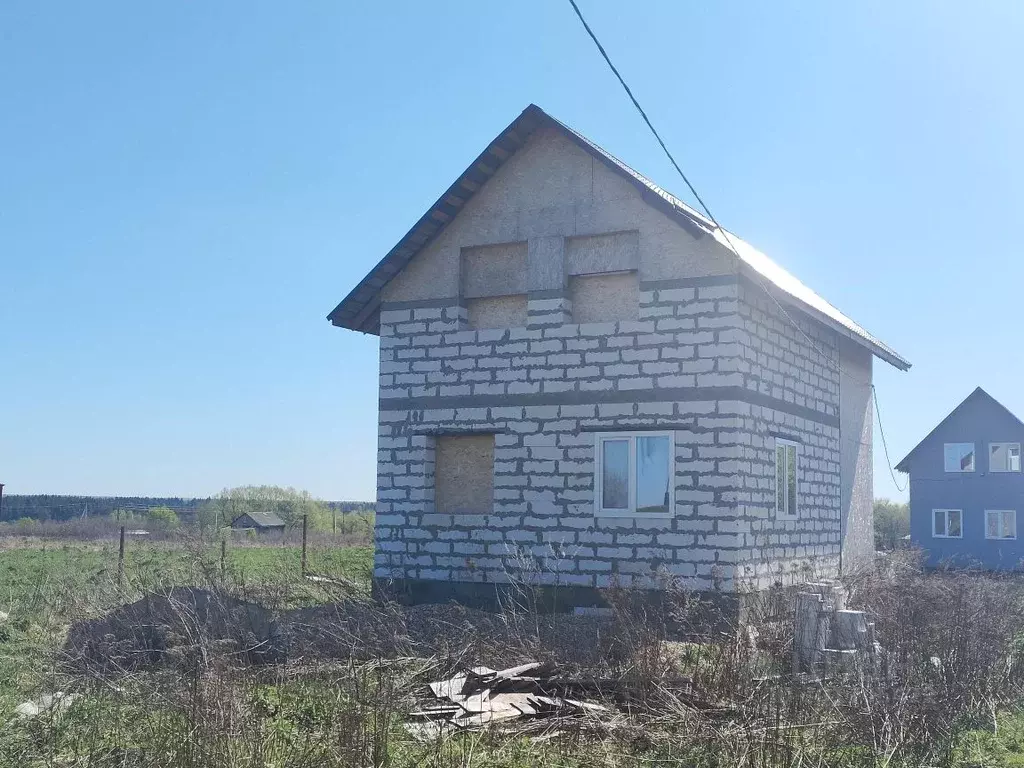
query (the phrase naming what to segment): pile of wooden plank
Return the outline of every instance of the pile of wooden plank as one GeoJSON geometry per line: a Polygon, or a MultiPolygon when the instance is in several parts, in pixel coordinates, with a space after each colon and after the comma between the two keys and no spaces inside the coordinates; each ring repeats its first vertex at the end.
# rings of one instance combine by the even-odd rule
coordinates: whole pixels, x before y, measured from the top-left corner
{"type": "Polygon", "coordinates": [[[449,679],[430,683],[423,699],[408,716],[407,729],[416,737],[429,739],[451,730],[477,729],[496,724],[508,724],[521,719],[592,716],[611,712],[608,707],[577,697],[582,692],[599,693],[602,681],[559,676],[552,666],[537,661],[504,670],[494,670],[487,667],[475,667],[449,679]]]}

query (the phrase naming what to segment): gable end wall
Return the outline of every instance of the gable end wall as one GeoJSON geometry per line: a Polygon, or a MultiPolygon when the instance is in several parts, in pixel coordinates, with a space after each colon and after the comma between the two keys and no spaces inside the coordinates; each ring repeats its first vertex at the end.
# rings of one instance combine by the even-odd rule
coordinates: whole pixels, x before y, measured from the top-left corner
{"type": "Polygon", "coordinates": [[[927,563],[931,567],[971,566],[1003,570],[1020,568],[1024,555],[1024,478],[1023,473],[991,473],[988,461],[988,445],[992,442],[1019,442],[1024,446],[1024,427],[1001,407],[983,396],[967,402],[915,451],[909,461],[911,522],[911,542],[926,551],[927,563]],[[945,473],[943,450],[945,442],[974,442],[976,452],[975,473],[945,473]],[[994,540],[985,538],[985,513],[987,509],[1017,511],[1018,536],[1016,540],[994,540]],[[946,508],[963,510],[963,537],[959,539],[932,538],[932,510],[946,508]]]}

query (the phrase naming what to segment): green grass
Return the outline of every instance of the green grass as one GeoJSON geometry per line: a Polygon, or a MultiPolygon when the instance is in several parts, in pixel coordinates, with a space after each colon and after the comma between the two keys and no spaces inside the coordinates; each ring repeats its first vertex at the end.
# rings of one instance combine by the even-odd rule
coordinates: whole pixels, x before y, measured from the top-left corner
{"type": "MultiPolygon", "coordinates": [[[[551,764],[553,745],[478,734],[426,744],[415,741],[402,729],[400,716],[413,686],[405,669],[372,670],[352,666],[345,675],[295,681],[282,672],[280,680],[267,682],[259,669],[231,671],[211,683],[172,670],[125,676],[106,685],[81,681],[73,686],[86,693],[61,719],[20,722],[9,717],[15,705],[60,685],[55,660],[68,628],[74,620],[98,616],[153,589],[221,582],[220,545],[191,548],[154,542],[129,542],[122,588],[118,587],[117,544],[29,543],[14,549],[0,549],[0,609],[11,615],[0,627],[0,766],[100,765],[225,766],[355,765],[374,764],[397,766],[445,765],[538,768],[551,764]],[[231,720],[224,696],[246,712],[241,719],[231,720]]],[[[299,547],[238,545],[228,548],[224,581],[235,589],[275,599],[281,607],[295,607],[338,599],[329,590],[301,578],[299,547]]],[[[371,573],[372,549],[366,546],[311,549],[308,564],[310,573],[347,580],[365,590],[371,573]]],[[[574,746],[557,750],[559,766],[596,765],[589,747],[574,746]]]]}
{"type": "MultiPolygon", "coordinates": [[[[423,744],[404,731],[401,718],[411,705],[411,693],[422,681],[423,660],[393,659],[378,665],[343,659],[316,668],[232,666],[216,660],[190,663],[177,656],[164,667],[102,681],[68,678],[58,672],[56,660],[71,622],[101,615],[150,591],[174,586],[223,584],[236,592],[282,609],[336,601],[353,585],[365,592],[370,580],[372,553],[370,546],[317,546],[309,551],[309,572],[345,581],[343,588],[301,579],[299,547],[230,543],[222,576],[219,544],[176,544],[129,540],[123,582],[118,586],[117,543],[92,544],[27,541],[14,548],[0,548],[0,609],[11,616],[0,624],[0,768],[62,765],[261,768],[333,766],[553,768],[687,765],[714,768],[737,764],[740,755],[727,738],[698,738],[668,719],[647,728],[637,719],[631,728],[615,734],[567,730],[562,737],[543,742],[495,733],[467,733],[423,744]],[[15,704],[59,688],[84,694],[62,718],[20,722],[10,717],[15,704]]],[[[960,725],[936,747],[940,758],[928,763],[953,768],[1024,767],[1024,709],[1000,713],[993,724],[983,719],[960,725]]],[[[802,764],[855,768],[910,768],[903,758],[884,763],[868,743],[834,744],[821,754],[815,731],[794,748],[802,764]]],[[[703,667],[723,666],[715,646],[679,645],[677,664],[695,674],[703,667]]],[[[777,768],[794,763],[790,757],[768,755],[748,764],[777,768]]]]}
{"type": "MultiPolygon", "coordinates": [[[[146,591],[186,585],[206,586],[220,581],[220,545],[204,546],[199,551],[163,543],[130,541],[126,551],[123,587],[118,589],[117,544],[40,543],[0,550],[0,610],[10,615],[0,626],[0,719],[18,702],[32,695],[39,679],[50,670],[52,654],[61,644],[72,621],[99,616],[120,604],[137,599],[146,591]]],[[[271,546],[228,546],[225,573],[227,586],[263,597],[275,591],[278,607],[289,608],[328,602],[337,598],[325,587],[300,579],[300,547],[271,546]]],[[[368,588],[372,561],[372,547],[311,548],[308,566],[310,573],[345,579],[364,590],[368,588]]]]}
{"type": "Polygon", "coordinates": [[[997,766],[1009,768],[1024,768],[1024,711],[999,713],[990,727],[969,730],[959,736],[954,746],[951,763],[959,768],[993,768],[997,766]]]}

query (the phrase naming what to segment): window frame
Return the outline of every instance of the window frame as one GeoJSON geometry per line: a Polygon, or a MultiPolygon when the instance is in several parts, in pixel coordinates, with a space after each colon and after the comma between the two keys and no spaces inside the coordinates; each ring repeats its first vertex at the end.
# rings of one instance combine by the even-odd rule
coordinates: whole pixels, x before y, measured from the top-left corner
{"type": "Polygon", "coordinates": [[[932,538],[959,539],[963,539],[964,525],[964,513],[963,509],[951,508],[937,508],[932,510],[931,517],[932,538]],[[952,536],[948,535],[949,525],[949,513],[954,512],[959,513],[960,527],[960,532],[958,536],[952,536]],[[938,512],[944,512],[944,529],[947,533],[940,534],[936,533],[935,524],[935,514],[938,512]]]}
{"type": "Polygon", "coordinates": [[[973,473],[977,471],[978,460],[976,443],[972,442],[945,442],[943,445],[943,463],[944,473],[951,474],[966,474],[973,473]],[[971,446],[971,452],[973,455],[973,461],[970,469],[949,469],[946,460],[946,451],[949,446],[967,446],[971,446]]]}
{"type": "Polygon", "coordinates": [[[801,498],[799,473],[801,462],[802,445],[797,441],[785,438],[776,437],[773,449],[774,459],[774,481],[773,488],[775,517],[777,520],[790,521],[799,520],[801,507],[801,498]],[[793,447],[794,451],[795,500],[794,513],[789,513],[789,492],[788,481],[785,487],[785,496],[784,509],[779,510],[779,496],[778,479],[779,475],[778,450],[780,446],[793,447]]]}
{"type": "Polygon", "coordinates": [[[984,525],[985,539],[992,541],[1015,541],[1017,538],[1017,529],[1016,510],[1012,509],[986,509],[985,514],[984,525]],[[1006,513],[1012,513],[1013,517],[1013,524],[1014,536],[998,536],[994,537],[988,535],[988,520],[990,514],[998,515],[999,525],[1000,532],[1002,529],[1002,516],[1006,513]]]}
{"type": "Polygon", "coordinates": [[[989,472],[1003,474],[1003,473],[1012,474],[1021,472],[1021,443],[1013,441],[996,441],[988,443],[989,472]],[[992,449],[997,446],[1005,446],[1007,450],[1008,465],[1009,463],[1009,449],[1016,446],[1018,468],[1014,469],[1010,468],[1006,469],[994,469],[992,463],[992,449]]]}
{"type": "Polygon", "coordinates": [[[656,430],[640,431],[603,431],[595,434],[594,477],[594,517],[670,519],[675,517],[676,475],[676,443],[674,431],[656,430]],[[668,468],[669,472],[668,505],[668,512],[636,512],[637,491],[636,472],[636,442],[639,437],[663,437],[669,440],[668,468]],[[629,457],[628,468],[629,488],[628,492],[629,500],[627,508],[603,508],[603,482],[604,478],[603,463],[603,442],[616,440],[629,440],[629,457]]]}

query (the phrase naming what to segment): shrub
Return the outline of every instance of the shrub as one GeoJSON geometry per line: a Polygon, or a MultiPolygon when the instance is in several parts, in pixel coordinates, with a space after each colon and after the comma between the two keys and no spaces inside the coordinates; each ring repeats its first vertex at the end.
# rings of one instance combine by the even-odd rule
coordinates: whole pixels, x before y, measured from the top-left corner
{"type": "Polygon", "coordinates": [[[179,519],[177,514],[171,509],[165,506],[159,506],[149,509],[146,513],[146,519],[148,524],[155,529],[161,529],[165,530],[178,528],[179,524],[179,519]]]}

